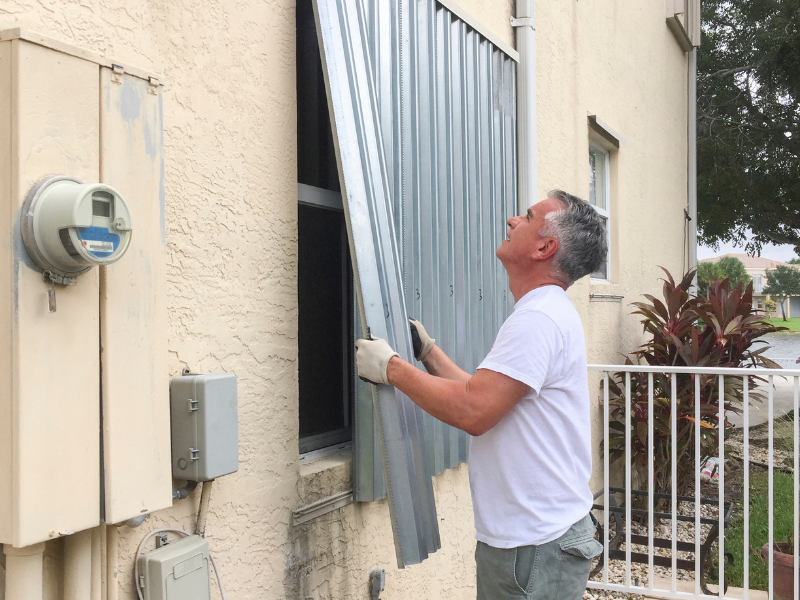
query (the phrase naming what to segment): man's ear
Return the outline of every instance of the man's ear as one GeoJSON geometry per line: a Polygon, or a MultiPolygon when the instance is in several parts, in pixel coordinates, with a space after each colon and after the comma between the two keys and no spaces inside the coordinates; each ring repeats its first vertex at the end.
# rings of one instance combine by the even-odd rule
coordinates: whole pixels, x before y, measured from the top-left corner
{"type": "Polygon", "coordinates": [[[558,242],[555,238],[549,237],[544,237],[538,241],[531,256],[535,260],[546,260],[552,257],[556,252],[558,248],[558,242]]]}

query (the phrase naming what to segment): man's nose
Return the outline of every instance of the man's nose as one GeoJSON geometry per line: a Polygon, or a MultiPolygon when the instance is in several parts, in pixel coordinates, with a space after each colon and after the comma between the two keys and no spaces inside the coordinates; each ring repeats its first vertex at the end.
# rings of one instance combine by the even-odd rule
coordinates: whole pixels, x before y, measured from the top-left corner
{"type": "Polygon", "coordinates": [[[507,225],[511,228],[513,228],[519,219],[521,217],[517,216],[516,216],[509,218],[507,221],[507,225]]]}

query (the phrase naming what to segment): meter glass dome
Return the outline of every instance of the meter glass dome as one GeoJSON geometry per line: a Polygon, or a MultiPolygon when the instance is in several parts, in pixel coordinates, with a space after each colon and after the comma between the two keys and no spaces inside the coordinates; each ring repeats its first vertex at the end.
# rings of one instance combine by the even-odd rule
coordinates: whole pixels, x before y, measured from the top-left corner
{"type": "Polygon", "coordinates": [[[30,256],[42,269],[63,277],[73,278],[94,266],[110,264],[119,259],[127,249],[132,234],[130,213],[124,200],[116,190],[104,184],[85,184],[66,176],[58,176],[41,181],[30,191],[24,207],[23,240],[30,256]]]}

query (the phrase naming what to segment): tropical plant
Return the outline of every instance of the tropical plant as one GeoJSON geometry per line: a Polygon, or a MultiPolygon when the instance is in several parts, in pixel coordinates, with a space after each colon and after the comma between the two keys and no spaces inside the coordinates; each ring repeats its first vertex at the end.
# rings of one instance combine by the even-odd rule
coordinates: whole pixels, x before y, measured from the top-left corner
{"type": "MultiPolygon", "coordinates": [[[[708,298],[694,296],[689,292],[695,272],[690,270],[677,284],[668,271],[664,270],[663,301],[649,294],[644,295],[648,302],[635,302],[633,314],[640,315],[645,334],[651,338],[626,359],[626,364],[645,364],[651,366],[738,367],[749,365],[779,368],[777,364],[762,355],[768,346],[756,348],[754,344],[766,344],[759,338],[767,333],[785,329],[769,325],[752,307],[752,281],[744,290],[741,284],[731,290],[729,280],[716,281],[708,287],[708,298]]],[[[672,439],[671,416],[675,409],[676,431],[677,494],[685,494],[694,480],[694,456],[696,403],[699,408],[700,422],[700,454],[702,460],[714,455],[718,446],[720,421],[719,378],[713,375],[678,374],[673,376],[659,373],[653,373],[653,466],[648,470],[649,375],[645,373],[615,373],[609,377],[610,423],[609,456],[613,462],[625,456],[626,407],[625,380],[630,376],[630,411],[631,464],[640,485],[652,474],[655,493],[671,491],[672,439]]],[[[722,404],[725,412],[740,413],[743,394],[742,378],[725,377],[722,404]]],[[[749,377],[750,397],[758,397],[759,378],[749,377]]]]}
{"type": "Polygon", "coordinates": [[[707,295],[709,286],[717,281],[725,278],[725,274],[722,268],[718,262],[709,262],[703,261],[698,264],[697,275],[697,280],[698,294],[703,295],[707,295]]]}
{"type": "Polygon", "coordinates": [[[767,298],[769,299],[764,300],[762,304],[763,311],[766,313],[767,318],[771,318],[772,314],[776,311],[777,305],[774,300],[767,298]]]}

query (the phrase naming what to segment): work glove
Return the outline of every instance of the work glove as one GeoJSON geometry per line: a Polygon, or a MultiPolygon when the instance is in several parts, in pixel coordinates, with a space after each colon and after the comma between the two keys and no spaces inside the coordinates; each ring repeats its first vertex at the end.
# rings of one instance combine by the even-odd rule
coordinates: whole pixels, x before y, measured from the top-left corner
{"type": "Polygon", "coordinates": [[[435,339],[431,338],[426,331],[422,323],[412,318],[409,318],[412,341],[415,358],[421,361],[428,354],[435,344],[435,339]]]}
{"type": "Polygon", "coordinates": [[[356,341],[355,345],[357,349],[356,356],[358,374],[361,379],[376,384],[389,384],[386,372],[389,361],[393,356],[399,356],[384,339],[378,338],[373,338],[369,339],[360,339],[356,341]]]}

